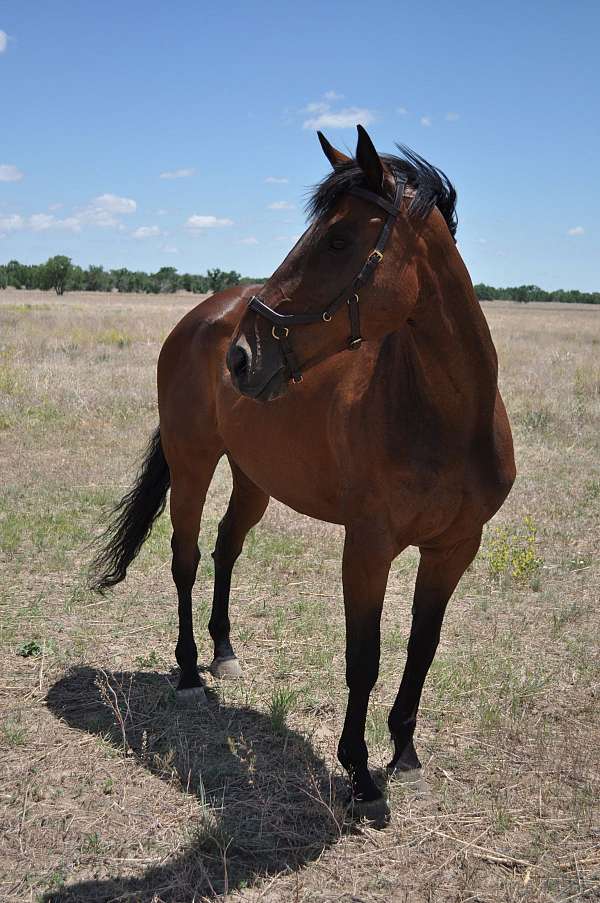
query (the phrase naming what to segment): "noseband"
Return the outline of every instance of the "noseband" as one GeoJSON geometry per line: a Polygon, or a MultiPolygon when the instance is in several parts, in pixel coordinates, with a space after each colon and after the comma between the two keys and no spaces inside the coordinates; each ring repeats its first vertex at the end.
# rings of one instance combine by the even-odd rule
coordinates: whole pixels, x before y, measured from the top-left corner
{"type": "Polygon", "coordinates": [[[289,338],[289,330],[291,326],[312,324],[320,321],[329,323],[340,308],[347,302],[350,325],[350,336],[348,340],[348,349],[357,350],[363,341],[360,332],[359,297],[358,290],[370,280],[376,268],[383,258],[385,248],[392,229],[400,210],[407,179],[398,173],[396,177],[394,202],[392,202],[366,189],[358,187],[349,189],[349,193],[375,204],[384,209],[388,215],[376,244],[349,288],[339,294],[329,306],[321,313],[280,314],[267,305],[255,294],[248,303],[248,308],[272,323],[272,336],[279,341],[284,360],[295,383],[302,382],[302,373],[289,338]]]}

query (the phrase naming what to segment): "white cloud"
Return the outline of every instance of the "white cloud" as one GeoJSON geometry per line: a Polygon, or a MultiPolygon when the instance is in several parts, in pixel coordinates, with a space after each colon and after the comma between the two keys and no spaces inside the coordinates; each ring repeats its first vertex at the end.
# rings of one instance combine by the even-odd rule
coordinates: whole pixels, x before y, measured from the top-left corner
{"type": "Polygon", "coordinates": [[[24,174],[15,165],[9,164],[0,164],[0,181],[7,182],[13,182],[23,180],[24,174]]]}
{"type": "Polygon", "coordinates": [[[49,211],[55,211],[61,209],[64,205],[61,203],[53,203],[48,206],[49,211]]]}
{"type": "Polygon", "coordinates": [[[403,116],[408,114],[408,110],[404,106],[400,106],[395,109],[398,114],[403,116]]]}
{"type": "Polygon", "coordinates": [[[0,30],[0,53],[4,53],[7,49],[8,39],[6,32],[0,30]]]}
{"type": "Polygon", "coordinates": [[[268,209],[275,210],[288,210],[295,209],[295,205],[289,202],[285,201],[276,201],[268,204],[268,209]]]}
{"type": "Polygon", "coordinates": [[[163,179],[170,180],[182,178],[187,178],[193,176],[196,172],[195,168],[180,168],[175,170],[169,171],[165,171],[160,174],[160,178],[163,179]]]}
{"type": "Polygon", "coordinates": [[[313,102],[307,104],[303,111],[309,113],[324,113],[330,109],[330,103],[323,101],[313,102]]]}
{"type": "Polygon", "coordinates": [[[137,208],[136,201],[132,199],[118,196],[108,193],[99,196],[93,199],[93,203],[102,210],[117,214],[131,214],[135,212],[137,208]]]}
{"type": "Polygon", "coordinates": [[[458,113],[450,111],[445,114],[445,117],[446,121],[452,122],[453,121],[457,121],[460,117],[458,113]]]}
{"type": "Polygon", "coordinates": [[[487,244],[487,239],[485,238],[478,238],[477,241],[481,244],[487,244]]]}
{"type": "Polygon", "coordinates": [[[289,179],[285,177],[278,177],[270,176],[264,179],[265,183],[274,184],[287,184],[289,181],[289,179]]]}
{"type": "Polygon", "coordinates": [[[0,216],[0,230],[6,233],[26,229],[36,232],[48,231],[54,229],[71,231],[76,232],[80,231],[80,223],[76,217],[68,217],[64,219],[58,219],[53,214],[43,213],[37,213],[25,218],[23,216],[16,214],[5,216],[0,216]]]}
{"type": "MultiPolygon", "coordinates": [[[[53,230],[62,230],[77,233],[81,231],[84,226],[107,228],[115,228],[124,232],[125,227],[119,218],[119,214],[132,214],[136,208],[135,201],[110,194],[106,194],[98,197],[84,207],[76,209],[71,215],[60,218],[52,212],[35,213],[27,217],[16,214],[0,216],[0,230],[5,233],[17,230],[26,229],[38,233],[53,230]]],[[[60,209],[63,204],[51,204],[49,210],[54,211],[60,209]]],[[[159,228],[157,227],[141,227],[141,230],[159,228]]],[[[146,237],[143,233],[140,237],[146,237]]],[[[148,234],[158,234],[153,232],[148,234]]]]}
{"type": "Polygon", "coordinates": [[[344,95],[337,92],[333,90],[329,90],[323,95],[326,100],[331,101],[339,100],[344,98],[344,95]]]}
{"type": "Polygon", "coordinates": [[[251,236],[244,238],[240,239],[240,243],[246,245],[256,245],[260,244],[257,238],[253,236],[251,236]]]}
{"type": "Polygon", "coordinates": [[[52,214],[42,213],[31,215],[27,222],[28,227],[35,232],[39,232],[51,230],[64,230],[78,232],[81,230],[81,224],[78,218],[75,216],[68,217],[64,219],[59,219],[52,214]]]}
{"type": "Polygon", "coordinates": [[[186,228],[193,231],[197,231],[201,229],[233,225],[233,220],[226,218],[219,218],[213,215],[195,215],[190,216],[186,222],[186,228]]]}
{"type": "Polygon", "coordinates": [[[420,119],[420,124],[424,127],[429,127],[432,125],[432,121],[430,117],[428,116],[422,116],[420,119]]]}
{"type": "Polygon", "coordinates": [[[164,216],[168,214],[168,210],[163,208],[159,208],[161,209],[156,210],[156,215],[159,216],[164,216]]]}
{"type": "Polygon", "coordinates": [[[160,249],[165,253],[174,254],[178,254],[179,252],[178,248],[172,245],[165,245],[160,249]]]}
{"type": "Polygon", "coordinates": [[[579,236],[584,234],[585,232],[584,228],[581,226],[576,226],[569,229],[568,228],[567,234],[571,236],[579,236]]]}
{"type": "Polygon", "coordinates": [[[22,216],[15,214],[10,215],[0,216],[0,231],[5,232],[16,231],[25,228],[25,222],[22,216]]]}
{"type": "Polygon", "coordinates": [[[367,108],[349,107],[334,111],[328,103],[321,103],[317,104],[309,104],[306,108],[306,112],[318,114],[307,119],[303,123],[303,128],[314,130],[326,128],[335,129],[351,128],[359,123],[366,127],[375,120],[375,112],[367,108]]]}
{"type": "Polygon", "coordinates": [[[141,226],[136,229],[132,232],[132,237],[138,239],[145,239],[159,236],[162,234],[160,228],[155,225],[153,226],[141,226]]]}

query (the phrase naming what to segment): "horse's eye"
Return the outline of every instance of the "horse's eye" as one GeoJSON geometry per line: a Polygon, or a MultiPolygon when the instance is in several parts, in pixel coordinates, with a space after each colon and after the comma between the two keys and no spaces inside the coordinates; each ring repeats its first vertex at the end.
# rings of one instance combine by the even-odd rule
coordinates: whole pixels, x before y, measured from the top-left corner
{"type": "Polygon", "coordinates": [[[339,238],[331,239],[330,247],[335,250],[341,250],[346,247],[346,243],[344,239],[339,238]]]}

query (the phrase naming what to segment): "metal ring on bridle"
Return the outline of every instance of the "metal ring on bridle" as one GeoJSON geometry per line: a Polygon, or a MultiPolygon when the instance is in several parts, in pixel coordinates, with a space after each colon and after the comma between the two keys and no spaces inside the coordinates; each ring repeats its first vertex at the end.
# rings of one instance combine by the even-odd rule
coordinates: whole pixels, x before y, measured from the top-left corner
{"type": "Polygon", "coordinates": [[[328,311],[324,311],[326,312],[323,312],[322,317],[323,321],[328,322],[332,321],[332,316],[328,311]]]}
{"type": "MultiPolygon", "coordinates": [[[[272,327],[272,335],[276,340],[280,340],[281,336],[277,334],[276,329],[277,328],[274,324],[272,327]]],[[[283,336],[286,337],[289,335],[289,328],[285,327],[283,327],[283,336]]]]}

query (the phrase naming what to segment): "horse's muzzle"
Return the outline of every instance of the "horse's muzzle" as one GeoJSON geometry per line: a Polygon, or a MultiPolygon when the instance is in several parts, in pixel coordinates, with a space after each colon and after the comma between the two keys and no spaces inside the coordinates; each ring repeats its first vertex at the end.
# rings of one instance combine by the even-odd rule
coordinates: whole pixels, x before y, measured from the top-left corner
{"type": "Polygon", "coordinates": [[[247,397],[263,402],[270,401],[285,393],[287,386],[287,381],[285,377],[285,368],[282,362],[267,371],[262,366],[259,370],[253,369],[251,356],[246,348],[238,341],[233,341],[230,346],[226,356],[226,363],[231,377],[232,383],[239,393],[247,397]]]}

